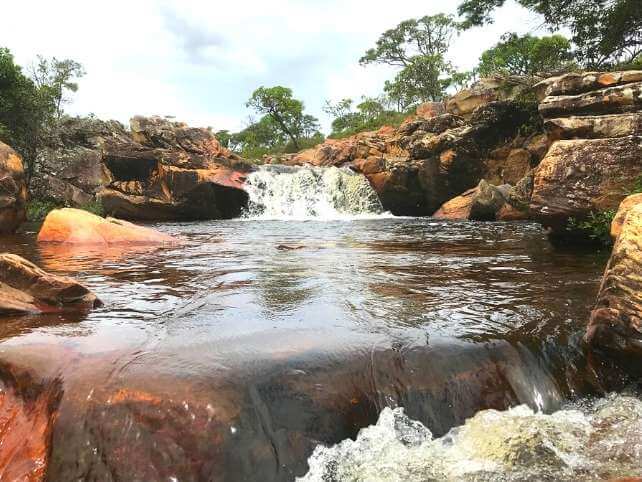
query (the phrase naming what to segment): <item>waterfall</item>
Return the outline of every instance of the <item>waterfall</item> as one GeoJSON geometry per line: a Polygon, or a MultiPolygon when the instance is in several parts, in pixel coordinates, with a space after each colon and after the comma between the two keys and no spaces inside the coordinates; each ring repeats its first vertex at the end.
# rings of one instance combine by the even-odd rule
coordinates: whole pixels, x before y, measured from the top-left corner
{"type": "Polygon", "coordinates": [[[246,216],[251,218],[303,220],[307,219],[330,220],[349,219],[378,216],[384,213],[377,195],[365,177],[346,168],[326,167],[293,167],[273,165],[262,167],[248,176],[246,189],[249,194],[249,201],[246,216]]]}

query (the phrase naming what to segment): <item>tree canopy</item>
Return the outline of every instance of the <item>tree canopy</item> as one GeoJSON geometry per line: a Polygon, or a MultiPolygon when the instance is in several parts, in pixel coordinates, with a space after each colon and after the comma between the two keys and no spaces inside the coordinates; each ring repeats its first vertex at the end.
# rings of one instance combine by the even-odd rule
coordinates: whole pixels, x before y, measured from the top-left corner
{"type": "Polygon", "coordinates": [[[323,110],[333,118],[332,125],[332,132],[329,137],[336,138],[343,138],[360,132],[378,129],[385,125],[397,125],[408,115],[404,112],[399,112],[389,108],[387,100],[383,97],[376,98],[370,97],[362,97],[362,101],[355,106],[357,110],[353,110],[354,100],[347,98],[334,103],[327,101],[323,110]]]}
{"type": "MultiPolygon", "coordinates": [[[[551,31],[564,27],[569,29],[572,35],[571,40],[575,47],[576,59],[583,65],[590,68],[607,68],[618,64],[631,62],[637,59],[642,52],[642,2],[638,0],[517,0],[519,4],[542,15],[551,31]]],[[[458,11],[464,18],[463,26],[467,28],[491,23],[493,10],[504,5],[506,0],[464,0],[459,6],[458,11]]]]}
{"type": "Polygon", "coordinates": [[[560,35],[555,35],[541,38],[530,35],[520,36],[514,33],[507,33],[502,37],[500,42],[482,54],[478,70],[479,75],[483,77],[495,74],[530,76],[538,76],[550,74],[570,66],[573,58],[570,42],[564,37],[560,35]]]}

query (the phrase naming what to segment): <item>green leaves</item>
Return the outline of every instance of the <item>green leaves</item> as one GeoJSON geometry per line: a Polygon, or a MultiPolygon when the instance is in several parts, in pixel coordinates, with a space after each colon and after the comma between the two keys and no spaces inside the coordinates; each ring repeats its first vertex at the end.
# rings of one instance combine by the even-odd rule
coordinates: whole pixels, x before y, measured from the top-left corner
{"type": "Polygon", "coordinates": [[[502,38],[500,42],[482,54],[478,70],[482,77],[496,74],[509,75],[536,76],[546,76],[558,70],[568,68],[573,58],[569,41],[561,35],[555,35],[547,37],[536,37],[528,34],[523,36],[512,33],[506,33],[502,38]]]}

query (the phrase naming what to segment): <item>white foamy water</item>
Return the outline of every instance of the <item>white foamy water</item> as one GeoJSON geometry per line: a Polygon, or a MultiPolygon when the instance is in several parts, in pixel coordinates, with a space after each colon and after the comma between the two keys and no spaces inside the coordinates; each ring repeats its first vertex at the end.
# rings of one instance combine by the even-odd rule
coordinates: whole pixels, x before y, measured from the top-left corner
{"type": "Polygon", "coordinates": [[[390,216],[384,212],[377,195],[366,178],[362,175],[345,168],[296,167],[278,166],[262,166],[259,170],[248,175],[246,189],[249,194],[249,204],[246,217],[254,219],[295,220],[333,220],[356,219],[390,216]]]}
{"type": "Polygon", "coordinates": [[[356,440],[346,440],[332,447],[318,446],[309,460],[310,470],[300,481],[316,482],[387,481],[581,481],[608,480],[619,477],[642,475],[642,402],[637,398],[618,395],[612,395],[606,398],[561,410],[549,415],[534,412],[524,405],[505,411],[488,410],[479,412],[462,426],[455,428],[443,437],[435,439],[426,427],[406,416],[402,408],[383,410],[376,425],[361,430],[356,440]]]}

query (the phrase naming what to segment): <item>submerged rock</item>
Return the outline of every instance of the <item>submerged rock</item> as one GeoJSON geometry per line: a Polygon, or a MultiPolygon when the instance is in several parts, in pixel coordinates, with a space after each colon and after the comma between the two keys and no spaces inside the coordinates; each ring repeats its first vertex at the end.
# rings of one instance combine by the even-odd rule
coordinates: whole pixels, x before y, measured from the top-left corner
{"type": "Polygon", "coordinates": [[[639,364],[642,354],[642,279],[640,275],[642,271],[642,202],[637,196],[629,198],[622,208],[623,221],[601,284],[596,305],[591,315],[586,339],[594,347],[609,351],[617,356],[635,356],[634,360],[628,367],[635,372],[641,372],[639,364]]]}
{"type": "Polygon", "coordinates": [[[0,315],[52,312],[66,310],[84,310],[96,307],[102,304],[92,292],[71,278],[49,274],[32,263],[16,255],[5,253],[0,255],[0,315]]]}
{"type": "Polygon", "coordinates": [[[49,242],[75,244],[100,245],[127,244],[169,244],[177,242],[175,238],[152,229],[136,225],[132,223],[118,219],[101,217],[83,210],[71,208],[52,210],[47,216],[38,235],[38,242],[49,242]]]}
{"type": "Polygon", "coordinates": [[[0,141],[0,234],[6,234],[14,232],[19,225],[25,220],[25,208],[27,197],[27,190],[23,162],[19,155],[10,147],[0,141]]]}

